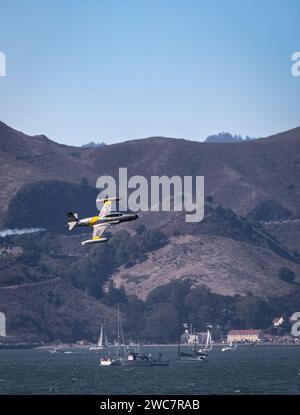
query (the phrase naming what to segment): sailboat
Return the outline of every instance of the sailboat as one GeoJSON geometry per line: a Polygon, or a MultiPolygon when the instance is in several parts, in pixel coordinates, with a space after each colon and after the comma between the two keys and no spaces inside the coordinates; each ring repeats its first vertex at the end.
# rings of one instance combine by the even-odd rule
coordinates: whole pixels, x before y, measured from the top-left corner
{"type": "Polygon", "coordinates": [[[208,328],[207,333],[206,343],[204,349],[198,349],[200,350],[196,353],[199,355],[207,356],[208,354],[212,349],[212,338],[210,330],[208,328]]]}
{"type": "Polygon", "coordinates": [[[104,331],[104,327],[102,323],[101,328],[100,335],[96,346],[92,346],[88,349],[91,351],[103,350],[104,348],[108,346],[108,340],[105,332],[104,331]]]}
{"type": "Polygon", "coordinates": [[[141,353],[138,344],[138,348],[136,351],[130,350],[127,352],[125,344],[124,334],[120,318],[119,307],[118,310],[118,325],[117,350],[116,357],[112,357],[110,354],[107,356],[100,359],[100,366],[115,366],[119,365],[128,366],[169,366],[169,360],[163,357],[161,353],[157,357],[153,357],[151,354],[145,353],[141,353]],[[120,350],[120,346],[122,346],[123,352],[123,356],[121,356],[120,350]],[[120,345],[120,338],[121,336],[122,345],[120,345]]]}
{"type": "Polygon", "coordinates": [[[196,350],[196,332],[194,335],[194,346],[193,351],[189,352],[182,352],[181,349],[181,337],[179,334],[178,353],[178,360],[182,362],[199,362],[204,361],[208,358],[208,353],[204,353],[196,350]]]}
{"type": "MultiPolygon", "coordinates": [[[[118,313],[117,340],[117,352],[116,357],[112,357],[109,352],[108,356],[102,357],[100,360],[100,365],[103,366],[117,366],[121,364],[121,359],[119,350],[120,344],[120,328],[121,326],[119,309],[118,307],[118,313]]],[[[100,336],[101,338],[101,334],[100,332],[100,336]]]]}

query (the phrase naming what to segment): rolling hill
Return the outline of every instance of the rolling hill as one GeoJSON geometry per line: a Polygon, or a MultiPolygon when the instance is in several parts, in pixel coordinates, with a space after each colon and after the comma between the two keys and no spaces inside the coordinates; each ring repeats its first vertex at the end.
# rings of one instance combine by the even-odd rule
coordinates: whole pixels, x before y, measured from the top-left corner
{"type": "MultiPolygon", "coordinates": [[[[15,333],[24,334],[24,328],[44,339],[62,338],[66,339],[95,338],[101,317],[94,322],[92,316],[100,313],[111,323],[115,302],[111,300],[112,284],[120,289],[119,298],[133,295],[145,302],[158,287],[165,287],[175,281],[188,281],[192,287],[204,287],[227,302],[226,297],[260,298],[265,302],[298,296],[300,283],[299,246],[294,231],[299,227],[300,205],[300,128],[265,138],[231,143],[199,142],[161,137],[153,137],[94,148],[82,148],[60,145],[43,136],[28,136],[0,122],[0,229],[38,227],[47,229],[44,233],[25,237],[13,237],[0,240],[0,250],[20,245],[25,252],[16,258],[0,256],[0,303],[8,315],[9,328],[15,333]],[[81,248],[80,242],[82,235],[75,233],[71,236],[65,230],[65,212],[74,209],[81,215],[94,214],[96,193],[95,184],[99,175],[113,175],[117,180],[119,167],[128,167],[128,175],[142,175],[148,178],[153,175],[204,175],[206,204],[204,221],[187,225],[181,212],[146,212],[141,214],[138,223],[119,226],[119,231],[105,247],[81,248]],[[52,295],[62,292],[57,304],[52,302],[52,295]],[[57,326],[57,318],[61,318],[61,330],[57,326]],[[17,301],[19,307],[13,306],[13,298],[17,301]],[[82,315],[77,314],[82,302],[82,315]],[[76,305],[68,299],[68,295],[75,300],[76,305]],[[43,315],[45,327],[41,328],[42,322],[43,315]]],[[[128,306],[128,320],[133,305],[128,306]]],[[[138,301],[133,307],[143,307],[138,301]]]]}
{"type": "Polygon", "coordinates": [[[298,179],[300,175],[300,128],[266,138],[236,143],[203,143],[179,139],[156,137],[130,141],[98,148],[83,148],[71,147],[55,143],[44,136],[28,136],[0,123],[0,181],[1,188],[0,217],[4,227],[9,205],[13,198],[29,183],[32,189],[42,181],[62,181],[70,183],[80,184],[83,178],[87,178],[90,186],[94,187],[98,177],[105,174],[114,176],[117,180],[119,167],[128,167],[128,175],[142,175],[146,177],[153,175],[203,175],[205,179],[205,193],[212,196],[216,202],[235,211],[239,214],[246,215],[264,202],[271,201],[296,216],[300,214],[300,193],[298,179]]]}

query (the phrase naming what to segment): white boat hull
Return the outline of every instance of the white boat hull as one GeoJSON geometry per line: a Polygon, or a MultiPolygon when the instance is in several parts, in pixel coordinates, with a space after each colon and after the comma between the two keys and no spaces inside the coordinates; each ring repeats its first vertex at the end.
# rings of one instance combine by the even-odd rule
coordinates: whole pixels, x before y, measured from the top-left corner
{"type": "Polygon", "coordinates": [[[100,359],[100,365],[103,366],[117,366],[121,364],[119,359],[114,359],[109,358],[105,359],[100,359]]]}

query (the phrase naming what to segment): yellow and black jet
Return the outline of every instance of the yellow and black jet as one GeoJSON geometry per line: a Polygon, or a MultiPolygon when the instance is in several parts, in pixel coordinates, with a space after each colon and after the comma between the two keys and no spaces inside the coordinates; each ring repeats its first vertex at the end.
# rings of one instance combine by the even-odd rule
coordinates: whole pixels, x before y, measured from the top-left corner
{"type": "Polygon", "coordinates": [[[105,199],[98,199],[97,202],[103,202],[103,206],[101,211],[99,215],[83,219],[79,219],[77,213],[69,212],[67,213],[68,221],[68,225],[69,231],[76,227],[93,227],[93,235],[92,239],[83,241],[81,245],[99,243],[108,241],[108,238],[101,237],[108,226],[118,224],[122,222],[130,221],[135,220],[139,217],[137,214],[118,212],[111,212],[112,202],[120,200],[117,198],[107,198],[105,199]]]}

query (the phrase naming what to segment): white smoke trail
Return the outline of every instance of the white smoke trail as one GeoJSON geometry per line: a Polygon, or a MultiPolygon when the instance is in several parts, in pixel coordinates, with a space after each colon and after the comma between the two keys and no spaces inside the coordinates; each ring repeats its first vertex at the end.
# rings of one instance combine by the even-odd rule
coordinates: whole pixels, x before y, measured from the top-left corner
{"type": "Polygon", "coordinates": [[[45,231],[45,229],[41,228],[30,228],[28,229],[8,229],[1,231],[0,232],[0,238],[4,238],[8,236],[20,235],[33,233],[38,232],[45,231]]]}

